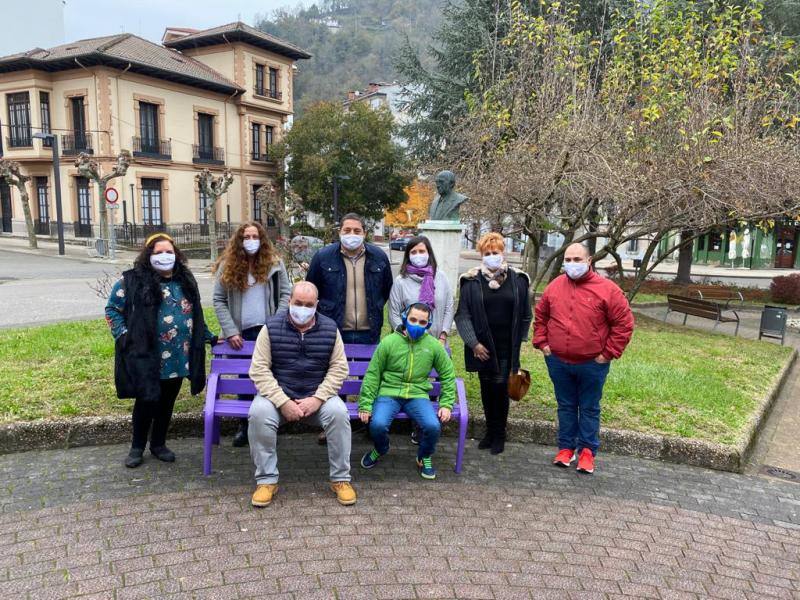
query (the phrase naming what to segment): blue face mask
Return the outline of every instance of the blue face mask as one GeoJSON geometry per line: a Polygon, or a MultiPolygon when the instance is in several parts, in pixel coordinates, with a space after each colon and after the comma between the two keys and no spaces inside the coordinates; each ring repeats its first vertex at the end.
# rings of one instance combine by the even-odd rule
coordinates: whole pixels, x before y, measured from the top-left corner
{"type": "Polygon", "coordinates": [[[424,327],[416,324],[409,323],[406,317],[403,317],[403,322],[406,332],[408,336],[412,341],[416,341],[422,337],[426,333],[430,326],[430,324],[424,327]]]}

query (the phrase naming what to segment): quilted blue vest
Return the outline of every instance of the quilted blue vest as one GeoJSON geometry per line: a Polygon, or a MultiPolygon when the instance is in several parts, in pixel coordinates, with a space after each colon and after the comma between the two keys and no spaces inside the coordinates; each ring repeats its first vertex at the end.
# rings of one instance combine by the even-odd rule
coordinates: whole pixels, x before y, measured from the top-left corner
{"type": "Polygon", "coordinates": [[[309,330],[302,334],[289,322],[288,311],[281,311],[267,319],[266,325],[270,340],[272,363],[271,370],[281,388],[288,397],[294,399],[304,398],[312,395],[323,381],[328,370],[331,356],[337,337],[337,326],[333,320],[317,313],[315,325],[309,330]]]}

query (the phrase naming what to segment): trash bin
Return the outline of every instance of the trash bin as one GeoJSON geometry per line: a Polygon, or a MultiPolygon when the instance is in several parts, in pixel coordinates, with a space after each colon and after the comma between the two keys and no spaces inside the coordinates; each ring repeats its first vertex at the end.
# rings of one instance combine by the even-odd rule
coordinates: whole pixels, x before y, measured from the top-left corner
{"type": "Polygon", "coordinates": [[[763,337],[776,339],[780,339],[782,346],[784,344],[788,315],[786,308],[766,305],[762,313],[759,331],[759,340],[763,337]]]}

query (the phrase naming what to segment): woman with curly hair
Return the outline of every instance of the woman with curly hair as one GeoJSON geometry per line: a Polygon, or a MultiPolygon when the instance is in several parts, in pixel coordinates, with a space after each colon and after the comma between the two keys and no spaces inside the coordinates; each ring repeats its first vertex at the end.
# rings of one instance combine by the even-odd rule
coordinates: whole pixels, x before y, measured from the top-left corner
{"type": "Polygon", "coordinates": [[[156,233],[148,238],[130,270],[125,271],[112,288],[105,311],[106,317],[115,341],[115,382],[118,398],[135,398],[132,417],[133,431],[131,449],[125,461],[126,467],[138,467],[143,461],[143,452],[150,432],[150,453],[161,461],[175,462],[175,454],[164,444],[176,399],[184,377],[190,380],[192,395],[200,393],[206,384],[204,343],[216,344],[217,338],[208,329],[205,323],[196,280],[188,268],[185,256],[167,233],[156,233]]]}
{"type": "MultiPolygon", "coordinates": [[[[213,304],[223,335],[234,349],[240,349],[244,341],[255,341],[268,317],[287,307],[291,289],[286,267],[278,255],[263,226],[258,221],[250,221],[240,225],[232,235],[223,253],[212,271],[217,275],[213,295],[213,304]]],[[[238,431],[233,440],[233,445],[239,447],[247,445],[248,420],[244,417],[240,421],[238,431]]]]}

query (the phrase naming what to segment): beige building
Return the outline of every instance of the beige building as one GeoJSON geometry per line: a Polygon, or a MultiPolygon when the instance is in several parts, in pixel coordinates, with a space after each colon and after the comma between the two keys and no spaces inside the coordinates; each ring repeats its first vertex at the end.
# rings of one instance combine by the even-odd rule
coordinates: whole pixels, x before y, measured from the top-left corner
{"type": "MultiPolygon", "coordinates": [[[[311,58],[304,50],[239,22],[202,31],[175,28],[166,30],[161,46],[128,33],[75,42],[45,50],[39,48],[0,59],[0,156],[20,162],[32,179],[29,189],[34,219],[40,234],[54,234],[56,220],[52,149],[46,141],[32,137],[37,132],[57,134],[61,157],[59,166],[66,237],[92,237],[98,235],[98,196],[96,186],[78,174],[73,159],[80,151],[93,154],[107,172],[119,151],[130,150],[134,159],[126,176],[110,182],[120,193],[127,221],[149,229],[205,222],[204,201],[194,178],[205,167],[218,174],[229,167],[235,181],[217,208],[217,222],[238,222],[252,218],[268,221],[254,201],[254,189],[272,180],[280,166],[269,160],[267,153],[293,112],[292,80],[295,60],[311,58]]],[[[0,182],[0,232],[25,232],[23,213],[17,190],[0,182]]],[[[116,223],[122,221],[123,210],[117,210],[116,223]]]]}

